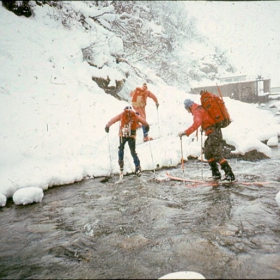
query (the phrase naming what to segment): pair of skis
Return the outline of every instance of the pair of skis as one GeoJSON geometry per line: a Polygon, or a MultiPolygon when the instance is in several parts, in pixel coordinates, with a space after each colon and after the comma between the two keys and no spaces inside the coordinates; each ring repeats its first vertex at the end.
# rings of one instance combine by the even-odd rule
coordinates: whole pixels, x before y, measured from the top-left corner
{"type": "Polygon", "coordinates": [[[174,176],[166,172],[167,177],[171,179],[171,180],[187,182],[192,184],[189,184],[189,187],[193,187],[205,185],[208,186],[230,185],[238,184],[243,185],[253,185],[262,186],[266,184],[269,184],[269,182],[259,182],[255,181],[249,182],[240,181],[234,180],[236,181],[217,180],[210,180],[212,181],[206,180],[200,180],[184,178],[174,176]]]}

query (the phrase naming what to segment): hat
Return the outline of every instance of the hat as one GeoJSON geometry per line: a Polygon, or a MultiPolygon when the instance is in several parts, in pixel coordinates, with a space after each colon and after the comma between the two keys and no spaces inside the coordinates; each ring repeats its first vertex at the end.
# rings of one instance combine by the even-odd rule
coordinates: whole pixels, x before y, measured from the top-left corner
{"type": "Polygon", "coordinates": [[[194,103],[192,100],[188,99],[187,98],[184,102],[185,109],[187,109],[191,107],[194,103]]]}

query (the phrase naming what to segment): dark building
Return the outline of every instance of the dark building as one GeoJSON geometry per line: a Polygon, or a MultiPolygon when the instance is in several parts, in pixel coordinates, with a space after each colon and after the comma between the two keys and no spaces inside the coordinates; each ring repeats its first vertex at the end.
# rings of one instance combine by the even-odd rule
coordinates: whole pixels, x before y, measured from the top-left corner
{"type": "MultiPolygon", "coordinates": [[[[242,79],[247,76],[236,76],[231,78],[239,81],[237,81],[219,85],[220,90],[223,96],[224,97],[228,97],[245,102],[252,103],[262,103],[268,101],[268,97],[271,91],[270,84],[270,79],[265,79],[260,76],[257,77],[256,80],[244,81],[240,81],[242,79]]],[[[217,84],[212,86],[208,86],[192,88],[190,93],[197,94],[202,90],[207,90],[218,95],[218,88],[217,84]]],[[[221,79],[221,82],[225,82],[230,81],[230,77],[221,79]]]]}

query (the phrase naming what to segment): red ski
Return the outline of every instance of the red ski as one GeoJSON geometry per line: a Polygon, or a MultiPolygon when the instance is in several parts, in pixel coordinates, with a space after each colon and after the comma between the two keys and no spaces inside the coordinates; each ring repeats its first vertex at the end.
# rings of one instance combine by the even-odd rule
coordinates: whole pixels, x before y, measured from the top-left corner
{"type": "Polygon", "coordinates": [[[254,181],[250,182],[234,181],[229,181],[223,180],[225,181],[219,180],[211,180],[213,181],[201,180],[192,179],[177,177],[170,175],[167,171],[166,174],[171,180],[182,181],[192,183],[194,183],[189,186],[198,186],[205,185],[210,186],[229,185],[236,184],[249,185],[253,185],[262,186],[266,184],[268,184],[271,182],[258,182],[254,181]]]}

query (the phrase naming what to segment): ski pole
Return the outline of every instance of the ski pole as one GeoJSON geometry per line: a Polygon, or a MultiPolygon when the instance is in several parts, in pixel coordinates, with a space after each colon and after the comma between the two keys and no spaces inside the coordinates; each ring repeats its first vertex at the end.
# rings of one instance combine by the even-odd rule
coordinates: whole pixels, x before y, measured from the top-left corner
{"type": "Polygon", "coordinates": [[[216,83],[218,90],[218,92],[222,100],[223,100],[223,97],[219,87],[217,83],[216,83]]]}
{"type": "Polygon", "coordinates": [[[159,138],[160,136],[160,130],[159,119],[158,106],[157,109],[157,114],[158,124],[158,128],[159,138]]]}
{"type": "Polygon", "coordinates": [[[147,140],[149,141],[149,145],[151,154],[152,162],[154,170],[154,178],[155,176],[155,170],[153,156],[151,147],[151,143],[150,142],[152,141],[147,140]]]}
{"type": "Polygon", "coordinates": [[[202,175],[202,181],[203,179],[203,132],[201,128],[201,159],[202,167],[201,171],[202,175]]]}
{"type": "Polygon", "coordinates": [[[108,144],[109,150],[110,164],[110,175],[111,177],[112,169],[112,162],[110,148],[109,133],[107,133],[108,144]]]}
{"type": "Polygon", "coordinates": [[[180,136],[181,148],[181,164],[183,172],[183,176],[184,174],[184,162],[183,155],[182,140],[182,136],[180,136]]]}

